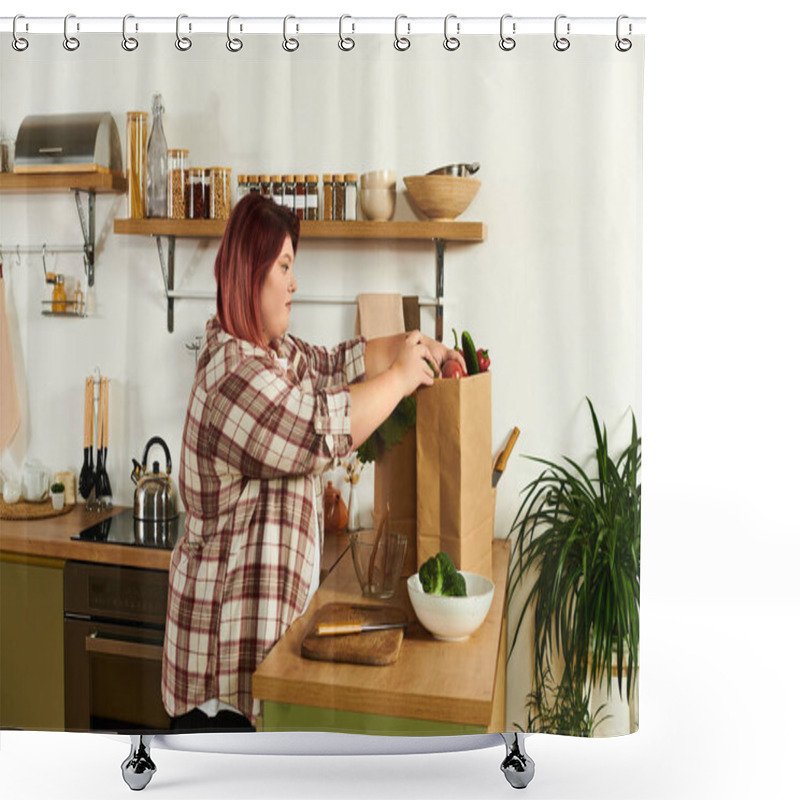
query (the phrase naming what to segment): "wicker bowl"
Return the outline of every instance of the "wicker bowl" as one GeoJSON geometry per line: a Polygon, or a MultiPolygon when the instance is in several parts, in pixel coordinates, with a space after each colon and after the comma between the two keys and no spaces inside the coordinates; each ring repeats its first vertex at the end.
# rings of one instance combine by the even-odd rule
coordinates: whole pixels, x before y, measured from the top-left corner
{"type": "Polygon", "coordinates": [[[452,221],[466,210],[474,198],[481,185],[480,181],[473,178],[444,175],[420,175],[418,176],[408,176],[403,179],[409,194],[418,208],[432,221],[452,221]]]}

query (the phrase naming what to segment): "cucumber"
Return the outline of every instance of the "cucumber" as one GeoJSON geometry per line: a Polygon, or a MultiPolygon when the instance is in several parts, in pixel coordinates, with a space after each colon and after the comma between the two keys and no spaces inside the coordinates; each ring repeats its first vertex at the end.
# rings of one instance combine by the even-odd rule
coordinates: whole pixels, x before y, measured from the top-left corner
{"type": "Polygon", "coordinates": [[[472,339],[470,335],[467,331],[462,331],[462,338],[463,355],[465,360],[469,376],[475,375],[479,373],[479,364],[475,347],[472,339]]]}

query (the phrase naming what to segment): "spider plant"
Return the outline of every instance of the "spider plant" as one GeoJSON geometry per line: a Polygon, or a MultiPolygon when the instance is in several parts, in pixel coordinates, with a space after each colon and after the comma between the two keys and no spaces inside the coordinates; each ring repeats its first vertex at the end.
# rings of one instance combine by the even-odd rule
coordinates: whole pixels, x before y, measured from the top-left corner
{"type": "Polygon", "coordinates": [[[513,543],[507,607],[522,588],[525,577],[537,574],[522,607],[509,650],[511,656],[527,612],[532,609],[534,629],[533,662],[542,687],[549,670],[551,653],[563,656],[565,667],[561,680],[562,686],[573,687],[602,680],[610,693],[614,655],[619,666],[617,678],[621,695],[624,663],[627,668],[626,694],[629,701],[638,668],[640,537],[640,487],[641,443],[633,413],[630,441],[615,462],[609,453],[606,426],[600,427],[592,402],[588,398],[596,441],[595,454],[597,477],[591,479],[576,461],[565,456],[566,467],[534,456],[523,456],[546,467],[523,491],[525,496],[508,536],[518,532],[513,543]]]}

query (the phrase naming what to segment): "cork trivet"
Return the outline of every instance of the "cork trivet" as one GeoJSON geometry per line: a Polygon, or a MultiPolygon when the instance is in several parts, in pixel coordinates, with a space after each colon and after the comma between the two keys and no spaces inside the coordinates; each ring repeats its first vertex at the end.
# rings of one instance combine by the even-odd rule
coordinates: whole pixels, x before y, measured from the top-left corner
{"type": "Polygon", "coordinates": [[[31,503],[21,500],[11,505],[7,504],[0,497],[0,519],[15,520],[21,520],[40,519],[64,515],[73,509],[74,505],[66,505],[60,510],[54,510],[50,501],[44,501],[40,503],[31,503]]]}

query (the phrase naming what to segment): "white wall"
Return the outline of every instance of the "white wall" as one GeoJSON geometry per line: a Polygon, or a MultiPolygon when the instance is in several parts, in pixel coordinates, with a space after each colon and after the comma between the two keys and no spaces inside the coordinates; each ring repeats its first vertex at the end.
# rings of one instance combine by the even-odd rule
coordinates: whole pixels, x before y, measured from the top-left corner
{"type": "MultiPolygon", "coordinates": [[[[22,58],[2,41],[0,120],[12,134],[27,113],[111,110],[124,143],[126,110],[149,109],[152,92],[163,93],[168,146],[189,148],[192,165],[228,165],[238,172],[359,172],[390,166],[402,177],[458,161],[480,161],[481,190],[463,218],[486,221],[489,239],[478,245],[448,244],[445,257],[445,331],[470,329],[478,346],[489,347],[493,374],[493,444],[499,449],[515,424],[522,432],[497,496],[496,536],[508,533],[523,488],[536,472],[520,454],[589,459],[593,431],[584,397],[589,394],[617,446],[630,434],[629,409],[641,420],[641,45],[624,55],[614,51],[612,37],[575,37],[569,60],[554,51],[550,37],[532,37],[510,54],[499,51],[496,36],[470,37],[455,54],[443,50],[440,36],[416,37],[409,53],[397,53],[386,36],[361,36],[353,53],[340,53],[334,36],[306,37],[297,53],[284,54],[277,38],[252,38],[240,54],[229,54],[218,37],[196,38],[189,53],[177,53],[172,34],[148,35],[134,54],[123,53],[117,36],[84,36],[79,53],[64,52],[60,36],[41,36],[22,58]]],[[[98,252],[93,316],[85,320],[42,317],[40,301],[48,296],[39,255],[6,262],[7,301],[16,350],[24,423],[2,464],[36,456],[55,469],[79,470],[82,456],[83,378],[96,367],[112,378],[109,471],[116,502],[131,504],[130,467],[150,436],[158,434],[170,444],[177,474],[182,425],[195,363],[183,345],[202,331],[213,301],[175,301],[175,333],[166,331],[166,306],[155,241],[112,233],[113,218],[126,215],[124,196],[97,197],[98,252]]],[[[393,291],[430,296],[435,292],[433,243],[301,241],[295,268],[301,294],[355,295],[358,291],[393,291]]],[[[80,242],[78,217],[70,195],[0,195],[0,243],[80,242]]],[[[296,305],[293,312],[292,332],[315,343],[333,344],[352,335],[356,308],[296,305]]],[[[176,245],[176,288],[212,290],[215,242],[184,240],[176,245]]],[[[81,256],[60,254],[47,268],[82,279],[81,256]]],[[[509,697],[524,697],[530,673],[521,666],[510,671],[509,697]]],[[[370,470],[358,486],[361,509],[372,508],[370,470]]],[[[415,219],[401,186],[396,219],[415,219]]],[[[423,310],[422,330],[433,336],[433,310],[423,310]]],[[[509,709],[509,724],[523,719],[522,709],[509,709]]]]}

